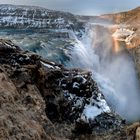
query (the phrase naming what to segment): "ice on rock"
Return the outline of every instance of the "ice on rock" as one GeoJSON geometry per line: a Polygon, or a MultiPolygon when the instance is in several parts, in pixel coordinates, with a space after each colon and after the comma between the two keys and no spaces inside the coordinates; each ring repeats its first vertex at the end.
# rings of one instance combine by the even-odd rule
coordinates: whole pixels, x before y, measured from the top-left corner
{"type": "Polygon", "coordinates": [[[110,113],[111,111],[110,107],[108,106],[106,101],[103,99],[102,98],[101,94],[99,93],[97,98],[95,99],[91,98],[90,100],[90,104],[85,106],[85,107],[81,116],[81,120],[83,118],[85,118],[85,120],[83,120],[88,122],[90,120],[94,120],[96,116],[100,115],[102,113],[110,113]]]}
{"type": "Polygon", "coordinates": [[[43,65],[48,68],[53,69],[54,69],[54,66],[51,65],[43,62],[41,62],[42,64],[43,65]]]}
{"type": "Polygon", "coordinates": [[[95,106],[89,105],[88,104],[85,108],[81,117],[81,120],[83,118],[87,119],[83,121],[89,121],[87,120],[92,119],[93,121],[94,118],[102,113],[102,110],[95,106]]]}
{"type": "Polygon", "coordinates": [[[73,84],[73,88],[79,88],[79,83],[75,82],[73,84]]]}
{"type": "Polygon", "coordinates": [[[132,44],[130,43],[134,36],[135,36],[135,32],[131,30],[124,27],[125,28],[120,28],[116,30],[116,32],[111,36],[113,37],[117,40],[122,41],[124,41],[128,44],[132,44]]]}
{"type": "Polygon", "coordinates": [[[74,106],[77,107],[82,107],[83,105],[83,98],[77,98],[74,103],[75,103],[74,106]]]}

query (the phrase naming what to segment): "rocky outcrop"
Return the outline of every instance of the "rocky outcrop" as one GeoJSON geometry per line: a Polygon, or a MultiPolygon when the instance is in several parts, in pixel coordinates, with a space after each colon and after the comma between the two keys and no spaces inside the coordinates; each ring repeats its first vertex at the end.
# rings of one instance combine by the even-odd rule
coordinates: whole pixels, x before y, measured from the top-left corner
{"type": "Polygon", "coordinates": [[[123,129],[123,125],[125,122],[120,117],[120,116],[113,112],[107,103],[102,93],[98,88],[97,84],[91,77],[91,73],[77,69],[66,69],[62,66],[46,60],[44,60],[39,56],[35,54],[29,52],[25,52],[21,50],[18,46],[14,45],[11,41],[0,40],[0,99],[0,109],[1,107],[0,116],[0,135],[1,139],[32,139],[36,140],[57,139],[75,139],[75,137],[80,138],[83,134],[85,138],[87,136],[85,134],[92,136],[95,132],[97,136],[104,134],[119,132],[123,129]]]}
{"type": "Polygon", "coordinates": [[[83,23],[78,21],[75,16],[70,13],[62,12],[51,10],[45,9],[45,8],[30,6],[24,6],[6,5],[0,5],[0,27],[3,28],[17,28],[21,29],[30,28],[40,28],[58,29],[72,29],[77,31],[81,29],[83,29],[83,23]]]}

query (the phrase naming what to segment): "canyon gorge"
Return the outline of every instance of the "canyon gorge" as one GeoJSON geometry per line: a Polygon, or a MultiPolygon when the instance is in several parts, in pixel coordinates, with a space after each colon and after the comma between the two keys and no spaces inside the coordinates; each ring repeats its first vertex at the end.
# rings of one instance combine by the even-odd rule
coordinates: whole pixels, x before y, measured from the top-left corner
{"type": "Polygon", "coordinates": [[[61,140],[65,139],[88,140],[92,139],[99,140],[118,140],[122,139],[126,140],[133,139],[139,140],[140,138],[140,84],[140,7],[126,12],[96,16],[79,16],[69,13],[56,11],[38,7],[7,5],[0,5],[0,82],[0,138],[3,140],[14,140],[18,139],[35,140],[61,140]]]}

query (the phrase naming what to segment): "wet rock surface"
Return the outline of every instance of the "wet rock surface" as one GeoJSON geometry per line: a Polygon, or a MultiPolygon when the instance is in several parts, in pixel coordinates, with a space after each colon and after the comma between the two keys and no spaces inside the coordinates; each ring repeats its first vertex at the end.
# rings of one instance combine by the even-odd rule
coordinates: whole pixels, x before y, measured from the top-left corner
{"type": "MultiPolygon", "coordinates": [[[[7,41],[3,40],[0,40],[0,60],[0,138],[5,140],[6,139],[22,139],[45,140],[50,139],[54,140],[63,139],[91,139],[95,138],[100,139],[110,139],[117,137],[118,134],[121,137],[127,137],[126,129],[123,124],[124,122],[119,115],[113,112],[107,103],[102,93],[98,88],[97,84],[91,77],[91,73],[89,72],[78,69],[66,69],[61,65],[43,59],[39,56],[35,54],[29,52],[25,52],[21,50],[10,42],[6,47],[7,41]],[[2,51],[6,49],[7,51],[2,51]]],[[[128,135],[135,135],[136,129],[137,131],[136,137],[139,137],[139,132],[138,125],[134,126],[133,132],[128,135]]]]}

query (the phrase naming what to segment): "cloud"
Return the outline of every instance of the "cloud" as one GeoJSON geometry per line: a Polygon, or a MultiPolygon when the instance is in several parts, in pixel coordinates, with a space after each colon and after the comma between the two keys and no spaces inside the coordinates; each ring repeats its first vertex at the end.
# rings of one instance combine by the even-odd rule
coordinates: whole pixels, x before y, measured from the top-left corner
{"type": "Polygon", "coordinates": [[[107,13],[114,12],[123,11],[128,10],[134,8],[138,6],[140,6],[140,0],[123,0],[123,4],[122,5],[122,0],[116,0],[118,1],[110,0],[0,0],[0,4],[5,4],[30,5],[40,6],[45,7],[49,9],[51,9],[67,11],[77,14],[82,14],[91,15],[107,13]]]}

